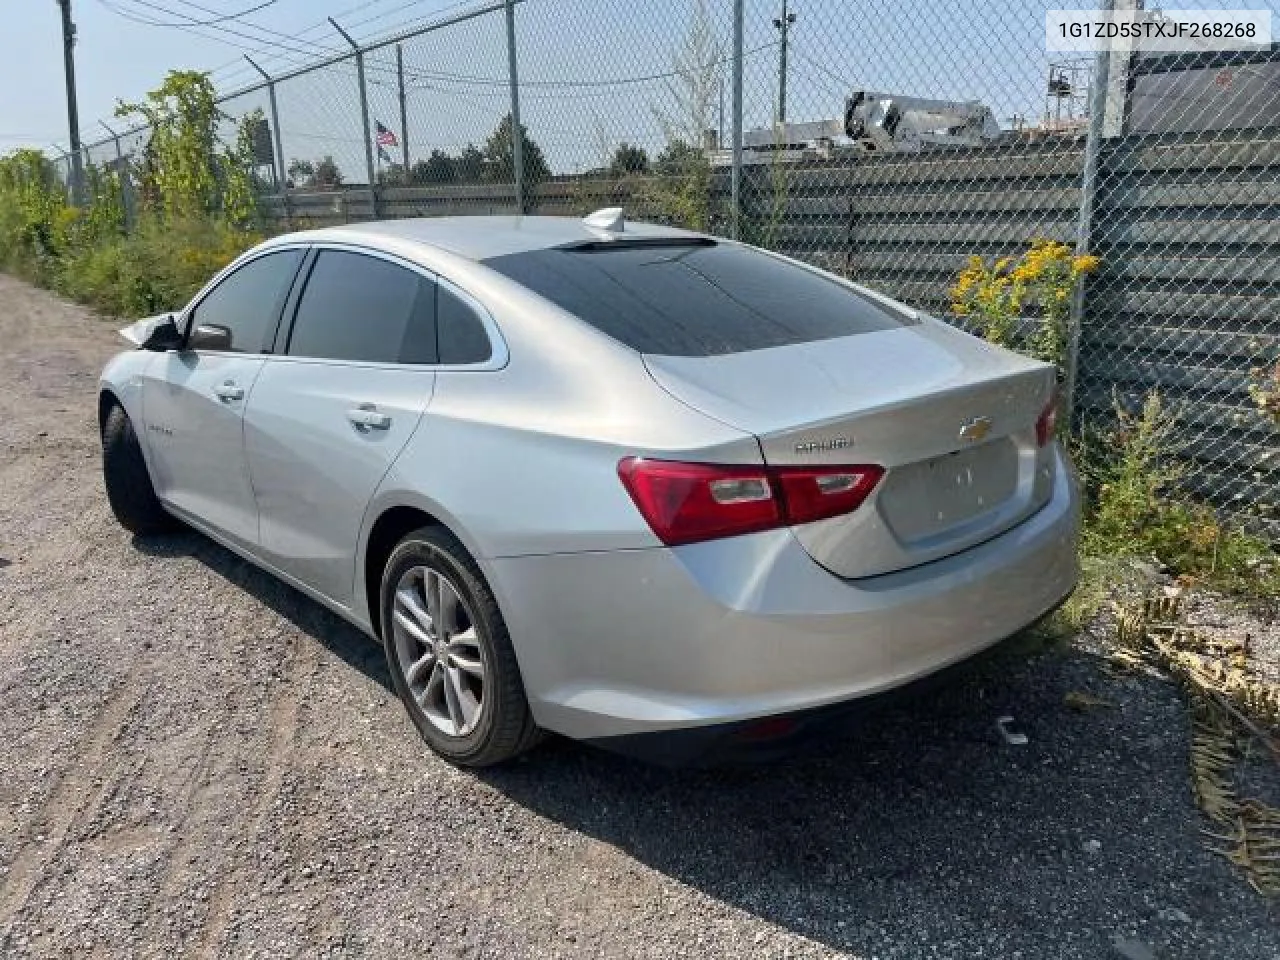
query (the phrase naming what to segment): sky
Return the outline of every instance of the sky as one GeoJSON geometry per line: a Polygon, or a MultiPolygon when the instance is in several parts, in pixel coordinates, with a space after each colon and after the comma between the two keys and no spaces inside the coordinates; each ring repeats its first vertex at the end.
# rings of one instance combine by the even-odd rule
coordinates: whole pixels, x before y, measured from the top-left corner
{"type": "MultiPolygon", "coordinates": [[[[1057,56],[1044,52],[1044,11],[1063,0],[787,0],[797,19],[790,32],[787,115],[795,121],[840,117],[846,95],[860,89],[953,100],[981,100],[1006,127],[1016,115],[1033,123],[1044,112],[1047,71],[1057,56]]],[[[258,79],[243,59],[243,47],[274,76],[342,49],[342,42],[323,18],[333,16],[363,42],[481,5],[480,0],[73,0],[79,36],[76,52],[82,137],[89,144],[105,134],[117,98],[139,98],[172,68],[211,69],[220,93],[235,91],[258,79]],[[190,24],[241,13],[266,2],[264,8],[210,27],[190,24]],[[188,25],[183,28],[138,23],[139,18],[188,25]]],[[[613,148],[624,139],[656,154],[681,111],[680,91],[670,75],[698,0],[523,0],[516,10],[522,120],[558,174],[606,165],[613,148]]],[[[411,163],[435,148],[457,153],[466,143],[481,144],[509,108],[504,17],[497,12],[404,41],[408,138],[400,120],[394,48],[384,48],[365,58],[371,117],[392,129],[403,143],[388,150],[388,160],[401,161],[406,138],[411,163]]],[[[56,0],[0,0],[0,153],[18,145],[67,144],[59,18],[56,0]]],[[[276,84],[285,160],[333,156],[349,181],[364,181],[364,144],[354,63],[350,60],[276,84]]],[[[780,36],[773,23],[782,0],[744,0],[744,123],[747,128],[767,125],[776,107],[780,36]]],[[[713,43],[728,56],[732,0],[704,0],[713,43]]],[[[234,139],[234,119],[269,104],[264,90],[226,99],[223,137],[234,139]]],[[[1280,0],[1198,0],[1177,6],[1271,8],[1280,26],[1280,0]]],[[[109,144],[91,155],[96,162],[110,158],[109,144]]],[[[711,126],[717,126],[718,103],[712,104],[711,126]]]]}
{"type": "MultiPolygon", "coordinates": [[[[338,50],[341,41],[324,19],[331,15],[360,39],[380,35],[397,26],[429,17],[433,11],[455,5],[449,0],[425,0],[407,4],[402,0],[278,0],[259,12],[212,27],[156,27],[134,22],[142,18],[169,23],[204,21],[259,5],[263,0],[145,0],[71,0],[77,29],[76,70],[82,135],[86,142],[106,134],[97,122],[102,118],[114,126],[112,116],[116,99],[137,99],[158,84],[168,70],[225,68],[214,74],[222,89],[233,89],[253,77],[239,47],[266,48],[259,63],[302,62],[304,50],[319,56],[326,50],[338,50]],[[275,42],[293,48],[282,51],[275,42]]],[[[0,0],[0,103],[0,153],[21,145],[48,148],[51,142],[68,146],[60,14],[56,0],[0,0]]]]}

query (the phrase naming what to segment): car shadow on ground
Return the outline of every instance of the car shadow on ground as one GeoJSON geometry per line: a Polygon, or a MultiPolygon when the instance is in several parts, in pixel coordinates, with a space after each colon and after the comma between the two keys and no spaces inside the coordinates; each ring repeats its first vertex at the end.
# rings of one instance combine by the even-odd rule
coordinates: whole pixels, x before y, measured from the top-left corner
{"type": "Polygon", "coordinates": [[[161,536],[133,537],[133,546],[141,552],[154,557],[190,557],[202,563],[220,576],[252,595],[281,617],[328,649],[341,660],[369,677],[390,691],[394,691],[381,647],[357,628],[300,592],[253,565],[200,533],[186,530],[161,536]]]}
{"type": "MultiPolygon", "coordinates": [[[[945,956],[1114,957],[1114,937],[1151,944],[1160,958],[1205,956],[1210,944],[1233,943],[1236,957],[1275,956],[1280,949],[1275,908],[1268,908],[1221,859],[1205,851],[1187,782],[1187,710],[1176,690],[1156,678],[1116,672],[1084,652],[1061,650],[1033,656],[1011,650],[975,663],[924,696],[908,697],[860,718],[856,728],[782,761],[708,769],[666,769],[555,738],[509,766],[478,772],[477,777],[537,814],[625,853],[677,882],[822,944],[866,956],[945,956]],[[1025,746],[1008,743],[995,724],[1005,714],[1029,737],[1025,746]],[[1107,704],[1078,712],[1066,706],[1068,691],[1088,692],[1107,704]]],[[[200,535],[186,534],[136,543],[148,554],[192,556],[252,594],[353,667],[391,689],[380,647],[341,619],[200,535]]]]}

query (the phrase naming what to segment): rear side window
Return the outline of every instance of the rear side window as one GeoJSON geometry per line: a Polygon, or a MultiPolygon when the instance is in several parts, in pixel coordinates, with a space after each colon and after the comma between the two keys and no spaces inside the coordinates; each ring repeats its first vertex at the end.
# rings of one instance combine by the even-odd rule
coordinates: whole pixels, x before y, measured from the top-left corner
{"type": "Polygon", "coordinates": [[[484,362],[490,358],[491,346],[483,322],[473,308],[462,298],[442,283],[437,285],[437,316],[439,355],[441,364],[470,364],[484,362]]]}
{"type": "Polygon", "coordinates": [[[434,294],[436,285],[426,277],[383,259],[346,251],[326,250],[320,251],[300,299],[287,350],[288,355],[362,362],[434,363],[436,359],[434,294]]]}
{"type": "Polygon", "coordinates": [[[267,338],[274,336],[277,318],[286,295],[304,255],[302,249],[290,249],[261,256],[243,265],[227,276],[199,302],[191,313],[195,324],[223,329],[228,335],[230,352],[258,353],[266,349],[267,338]]]}
{"type": "Polygon", "coordinates": [[[897,328],[908,320],[830,279],[749,248],[720,244],[655,246],[618,244],[578,248],[551,248],[506,255],[484,261],[487,266],[516,281],[621,342],[643,353],[685,356],[705,356],[734,353],[897,328]]]}

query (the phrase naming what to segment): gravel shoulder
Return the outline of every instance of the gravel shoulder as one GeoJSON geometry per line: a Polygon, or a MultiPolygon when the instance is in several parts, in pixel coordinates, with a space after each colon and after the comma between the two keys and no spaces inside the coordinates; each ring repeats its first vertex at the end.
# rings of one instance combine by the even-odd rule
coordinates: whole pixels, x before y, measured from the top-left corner
{"type": "Polygon", "coordinates": [[[477,775],[452,769],[426,752],[393,696],[378,648],[331,614],[194,533],[136,541],[114,524],[101,489],[95,399],[97,371],[119,344],[114,324],[0,274],[0,897],[0,957],[586,957],[1273,958],[1280,955],[1280,914],[1205,846],[1186,780],[1187,715],[1176,689],[1147,676],[1111,676],[1088,651],[986,662],[930,698],[869,717],[857,734],[781,764],[714,771],[666,771],[556,740],[509,768],[477,775]],[[1025,747],[1005,745],[993,723],[1007,712],[1031,738],[1025,747]],[[1115,705],[1074,713],[1062,701],[1068,690],[1088,692],[1115,705]]]}

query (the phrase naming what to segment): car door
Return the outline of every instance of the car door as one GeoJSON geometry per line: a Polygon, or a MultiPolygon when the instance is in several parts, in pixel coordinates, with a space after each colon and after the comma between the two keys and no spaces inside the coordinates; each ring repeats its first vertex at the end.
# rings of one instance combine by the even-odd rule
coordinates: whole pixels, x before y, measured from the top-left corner
{"type": "Polygon", "coordinates": [[[183,319],[190,348],[167,352],[150,365],[143,385],[143,407],[154,485],[162,501],[242,546],[252,547],[258,539],[257,505],[250,485],[244,450],[242,417],[251,391],[264,363],[264,353],[276,332],[280,312],[306,251],[301,248],[288,248],[260,255],[236,267],[191,305],[183,319]],[[191,333],[200,326],[206,342],[217,341],[218,349],[207,349],[196,344],[191,333]]]}
{"type": "Polygon", "coordinates": [[[432,395],[436,376],[435,281],[429,274],[394,258],[349,248],[321,247],[306,278],[281,350],[266,360],[250,398],[245,421],[247,458],[260,518],[260,553],[267,562],[338,604],[346,606],[352,601],[354,561],[364,510],[378,485],[415,429],[432,395]]]}

